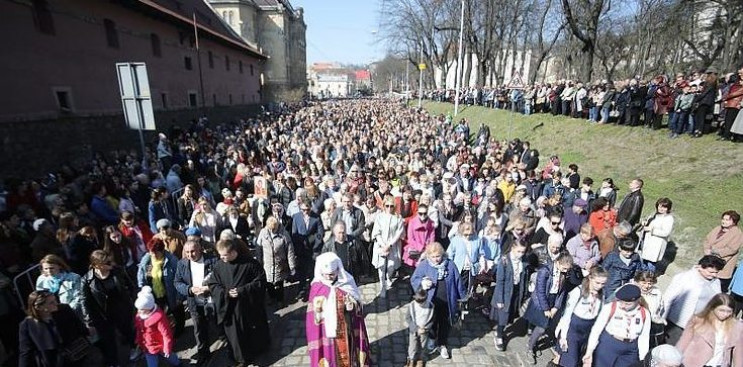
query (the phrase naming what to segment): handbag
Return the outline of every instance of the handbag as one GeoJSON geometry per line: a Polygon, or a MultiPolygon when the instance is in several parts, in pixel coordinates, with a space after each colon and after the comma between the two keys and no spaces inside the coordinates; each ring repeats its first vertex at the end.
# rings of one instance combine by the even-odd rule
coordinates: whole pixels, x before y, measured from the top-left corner
{"type": "Polygon", "coordinates": [[[408,251],[408,257],[413,260],[418,260],[420,257],[422,253],[421,251],[417,250],[412,250],[412,249],[408,251]]]}
{"type": "Polygon", "coordinates": [[[86,337],[78,337],[78,338],[69,343],[62,349],[62,353],[65,359],[72,361],[79,361],[86,357],[90,353],[92,348],[91,344],[86,337]]]}

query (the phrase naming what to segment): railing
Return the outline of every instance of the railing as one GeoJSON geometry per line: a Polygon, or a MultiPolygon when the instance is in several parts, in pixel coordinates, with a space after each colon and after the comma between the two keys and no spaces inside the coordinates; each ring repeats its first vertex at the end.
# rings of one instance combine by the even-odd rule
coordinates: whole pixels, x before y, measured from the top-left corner
{"type": "Polygon", "coordinates": [[[36,279],[41,273],[40,265],[36,264],[14,277],[13,282],[16,295],[22,308],[25,309],[28,295],[36,289],[36,279]]]}

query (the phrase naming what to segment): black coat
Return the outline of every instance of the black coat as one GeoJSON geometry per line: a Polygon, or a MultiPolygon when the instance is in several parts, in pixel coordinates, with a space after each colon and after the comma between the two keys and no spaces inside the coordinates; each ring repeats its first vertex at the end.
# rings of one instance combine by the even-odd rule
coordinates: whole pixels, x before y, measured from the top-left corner
{"type": "Polygon", "coordinates": [[[620,223],[625,220],[634,226],[639,222],[644,204],[644,197],[640,189],[628,194],[625,197],[619,207],[617,214],[617,222],[620,223]]]}
{"type": "Polygon", "coordinates": [[[310,255],[314,258],[322,252],[324,233],[324,228],[321,219],[312,213],[309,217],[309,226],[305,224],[303,213],[299,212],[292,217],[291,237],[295,250],[299,254],[296,256],[305,256],[310,255]]]}
{"type": "Polygon", "coordinates": [[[82,277],[82,309],[84,321],[87,326],[93,326],[98,325],[99,327],[108,323],[108,319],[112,312],[125,319],[132,319],[134,315],[134,310],[135,288],[131,280],[121,267],[116,266],[112,269],[109,277],[113,277],[118,295],[122,300],[122,304],[115,310],[108,310],[107,299],[109,296],[103,288],[101,280],[96,277],[92,269],[82,277]]]}
{"type": "MultiPolygon", "coordinates": [[[[174,281],[175,288],[179,295],[186,298],[189,310],[196,311],[196,304],[195,295],[190,290],[193,285],[192,280],[192,276],[190,266],[191,261],[183,257],[178,263],[174,281]]],[[[205,279],[212,272],[214,264],[219,260],[217,258],[204,255],[203,259],[205,267],[204,272],[205,279]]]]}
{"type": "Polygon", "coordinates": [[[49,324],[27,317],[20,323],[19,332],[19,367],[61,367],[67,365],[61,359],[59,355],[64,347],[81,337],[87,337],[88,332],[85,326],[79,319],[73,310],[67,304],[59,304],[57,311],[52,314],[52,319],[60,337],[59,341],[50,334],[49,324]]]}

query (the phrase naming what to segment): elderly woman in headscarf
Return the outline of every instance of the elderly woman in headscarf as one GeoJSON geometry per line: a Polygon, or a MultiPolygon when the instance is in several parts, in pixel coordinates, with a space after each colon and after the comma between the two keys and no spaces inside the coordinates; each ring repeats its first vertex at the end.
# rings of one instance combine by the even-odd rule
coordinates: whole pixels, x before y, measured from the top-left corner
{"type": "Polygon", "coordinates": [[[334,367],[338,366],[367,367],[371,365],[368,337],[363,316],[362,301],[359,290],[353,278],[343,267],[341,260],[336,254],[329,252],[317,256],[314,272],[314,278],[311,284],[308,306],[306,316],[306,331],[308,350],[310,357],[310,366],[334,367]]]}

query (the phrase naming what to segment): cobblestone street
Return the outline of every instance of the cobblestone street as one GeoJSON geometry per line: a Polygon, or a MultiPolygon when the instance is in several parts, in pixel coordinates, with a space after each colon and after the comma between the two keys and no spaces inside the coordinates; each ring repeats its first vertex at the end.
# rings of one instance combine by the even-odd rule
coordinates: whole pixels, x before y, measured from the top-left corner
{"type": "MultiPolygon", "coordinates": [[[[398,281],[388,293],[386,298],[378,298],[378,285],[374,283],[361,286],[367,330],[369,334],[374,366],[403,366],[406,360],[407,342],[408,337],[404,306],[410,302],[410,292],[407,281],[398,281]]],[[[478,309],[468,315],[461,330],[453,329],[449,339],[451,360],[442,359],[437,352],[431,356],[426,366],[517,366],[529,366],[526,348],[526,327],[518,321],[515,330],[506,332],[517,334],[510,341],[505,352],[495,351],[493,336],[493,328],[485,316],[478,309]]],[[[306,348],[305,329],[305,302],[295,302],[290,305],[273,313],[270,318],[272,338],[272,348],[257,361],[256,366],[310,366],[306,348]]],[[[186,362],[194,350],[184,348],[193,346],[192,328],[188,327],[179,341],[179,356],[186,362]]],[[[226,348],[215,353],[208,366],[213,367],[229,365],[226,348]]],[[[548,350],[544,350],[539,359],[539,366],[545,366],[553,354],[548,350]]],[[[287,296],[293,296],[296,292],[294,287],[288,287],[287,296]]],[[[276,308],[269,306],[269,311],[276,308]]]]}

